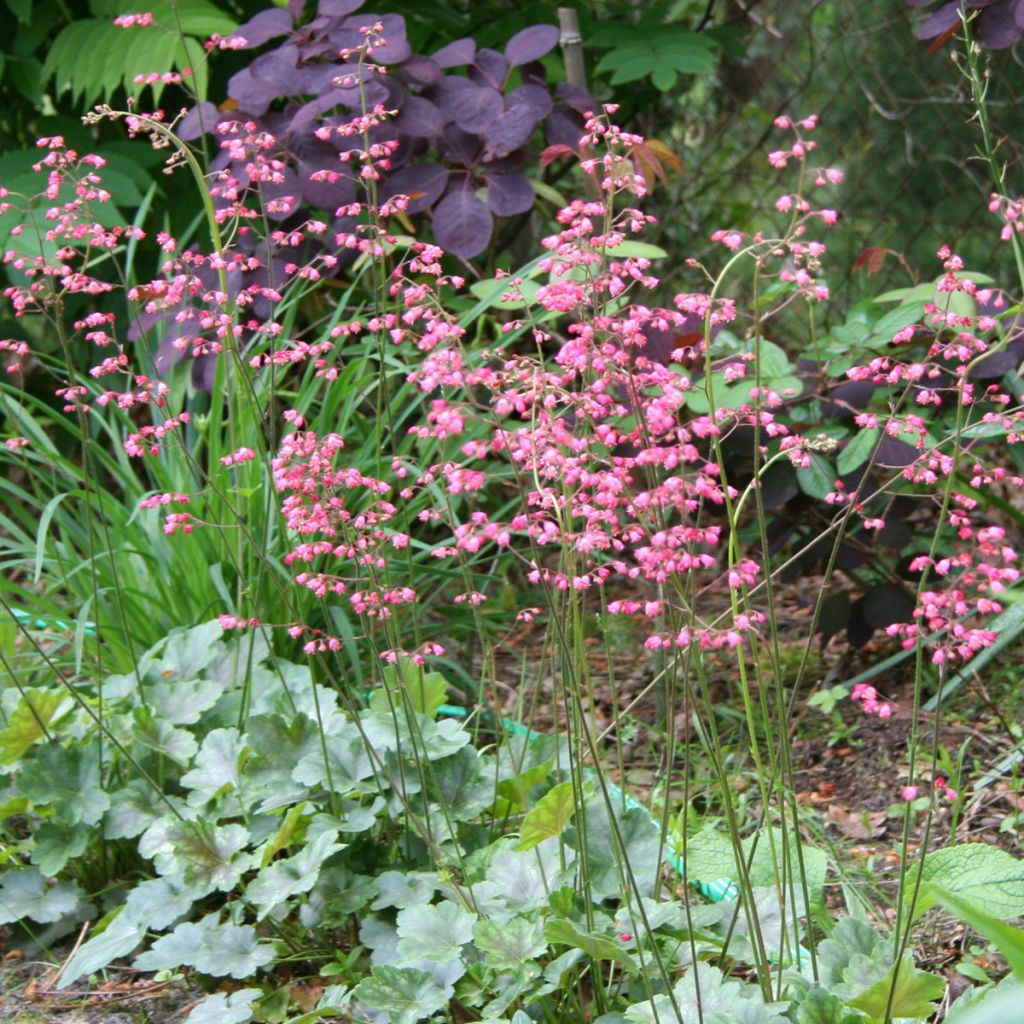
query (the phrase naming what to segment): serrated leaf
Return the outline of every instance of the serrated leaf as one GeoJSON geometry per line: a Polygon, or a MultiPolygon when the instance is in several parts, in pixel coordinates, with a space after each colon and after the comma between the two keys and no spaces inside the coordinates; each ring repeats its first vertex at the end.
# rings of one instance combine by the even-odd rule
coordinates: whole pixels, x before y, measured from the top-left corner
{"type": "Polygon", "coordinates": [[[437,889],[438,882],[436,874],[432,872],[409,872],[385,871],[375,878],[377,895],[370,907],[375,910],[393,907],[403,910],[409,907],[429,903],[437,889]]]}
{"type": "Polygon", "coordinates": [[[203,821],[194,822],[182,821],[167,828],[167,840],[182,864],[186,881],[208,889],[227,891],[234,888],[244,872],[252,866],[253,856],[241,853],[250,838],[248,830],[242,825],[215,826],[203,821]]]}
{"type": "Polygon", "coordinates": [[[863,1018],[860,1014],[847,1008],[838,996],[822,988],[814,987],[800,997],[796,1008],[796,1024],[862,1024],[863,1018]]]}
{"type": "Polygon", "coordinates": [[[546,839],[559,836],[574,815],[576,809],[573,782],[562,782],[553,787],[526,816],[520,830],[519,850],[527,850],[533,848],[546,839]]]}
{"type": "Polygon", "coordinates": [[[596,960],[608,960],[618,963],[624,968],[635,971],[637,966],[632,957],[610,937],[582,930],[572,921],[560,918],[548,921],[544,927],[544,934],[549,942],[569,946],[581,950],[588,956],[596,960]]]}
{"type": "Polygon", "coordinates": [[[146,688],[146,702],[155,715],[174,725],[190,725],[198,723],[205,712],[213,708],[224,692],[224,686],[212,680],[188,680],[186,681],[161,682],[146,688]]]}
{"type": "Polygon", "coordinates": [[[937,902],[989,941],[1004,956],[1014,975],[1024,980],[1024,930],[1005,923],[997,918],[978,909],[971,900],[926,884],[922,889],[922,895],[928,893],[928,902],[937,902]]]}
{"type": "Polygon", "coordinates": [[[51,745],[37,751],[18,777],[17,788],[37,806],[51,805],[55,817],[67,824],[96,824],[110,805],[109,795],[99,788],[100,774],[95,747],[69,749],[51,745]]]}
{"type": "MultiPolygon", "coordinates": [[[[1003,850],[985,843],[966,843],[938,850],[926,856],[921,877],[931,890],[942,892],[969,902],[976,910],[1000,920],[1024,915],[1024,862],[1003,850]]],[[[919,915],[931,905],[925,900],[919,900],[914,910],[919,915]]]]}
{"type": "Polygon", "coordinates": [[[35,829],[32,836],[34,847],[31,860],[45,876],[51,877],[56,875],[65,867],[69,860],[82,854],[93,837],[92,830],[88,828],[67,826],[52,822],[44,822],[35,829]]]}
{"type": "Polygon", "coordinates": [[[411,1024],[430,1016],[443,1008],[448,1003],[448,996],[431,975],[424,971],[412,968],[399,968],[383,965],[375,965],[372,970],[372,976],[361,981],[353,991],[353,997],[370,1009],[387,1012],[391,1024],[411,1024]]]}
{"type": "Polygon", "coordinates": [[[39,923],[53,923],[71,913],[84,895],[77,883],[62,881],[53,886],[48,886],[46,880],[39,870],[35,867],[5,872],[0,878],[0,924],[7,924],[28,918],[39,923]]]}
{"type": "Polygon", "coordinates": [[[36,742],[47,737],[49,727],[56,722],[74,706],[74,701],[59,691],[40,688],[25,688],[16,706],[7,719],[7,726],[0,733],[0,763],[8,765],[13,764],[36,742]]]}
{"type": "Polygon", "coordinates": [[[134,779],[123,789],[115,791],[111,794],[112,805],[104,815],[104,836],[109,839],[130,838],[139,835],[167,811],[167,805],[149,782],[139,779],[134,779]]]}
{"type": "Polygon", "coordinates": [[[192,733],[184,729],[176,728],[164,718],[156,716],[149,706],[140,706],[133,709],[132,714],[133,721],[131,734],[134,741],[157,753],[164,755],[181,766],[188,765],[197,752],[198,744],[192,733]]]}
{"type": "Polygon", "coordinates": [[[246,888],[246,896],[260,911],[256,920],[262,920],[273,908],[292,896],[309,891],[316,883],[323,862],[336,852],[345,848],[348,844],[336,842],[335,837],[329,832],[325,832],[306,845],[293,857],[273,862],[262,870],[246,888]]]}
{"type": "Polygon", "coordinates": [[[192,791],[189,797],[189,803],[196,807],[208,802],[224,791],[240,788],[242,759],[246,749],[245,739],[235,727],[213,730],[207,734],[195,758],[195,768],[181,777],[181,784],[192,791]]]}
{"type": "Polygon", "coordinates": [[[473,930],[474,946],[484,953],[484,962],[496,971],[514,970],[526,962],[536,959],[547,949],[548,943],[542,922],[536,918],[518,916],[506,921],[482,920],[477,922],[473,930]]]}
{"type": "Polygon", "coordinates": [[[196,1005],[185,1020],[184,1024],[242,1024],[252,1019],[255,1012],[253,1004],[264,995],[263,989],[249,988],[235,991],[229,994],[219,993],[209,996],[196,1005]]]}
{"type": "Polygon", "coordinates": [[[935,1010],[934,1003],[945,994],[945,982],[941,977],[915,968],[912,957],[908,954],[890,970],[888,975],[854,998],[847,1000],[849,1006],[862,1010],[874,1019],[882,1021],[887,1015],[893,1018],[914,1018],[927,1019],[935,1010]]]}
{"type": "Polygon", "coordinates": [[[249,978],[259,969],[269,964],[276,956],[273,945],[260,941],[253,927],[247,925],[219,924],[216,912],[197,922],[185,922],[153,944],[150,950],[136,958],[135,964],[139,969],[149,971],[168,970],[187,965],[215,977],[249,978]]]}
{"type": "Polygon", "coordinates": [[[420,904],[409,907],[399,912],[396,921],[399,939],[397,949],[401,958],[406,961],[427,961],[433,963],[446,963],[459,958],[463,946],[471,941],[476,915],[449,901],[438,904],[420,904]]]}
{"type": "MultiPolygon", "coordinates": [[[[415,712],[432,718],[447,699],[447,682],[442,674],[435,672],[427,672],[409,659],[402,657],[397,666],[388,666],[385,675],[385,682],[400,705],[406,704],[415,712]]],[[[373,710],[388,713],[392,705],[383,691],[376,691],[371,698],[370,706],[373,710]]]]}

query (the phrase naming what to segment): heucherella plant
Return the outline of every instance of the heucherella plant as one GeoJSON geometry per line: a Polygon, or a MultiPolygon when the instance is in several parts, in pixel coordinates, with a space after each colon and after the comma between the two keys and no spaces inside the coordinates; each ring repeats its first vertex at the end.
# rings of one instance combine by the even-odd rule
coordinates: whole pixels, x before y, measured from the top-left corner
{"type": "MultiPolygon", "coordinates": [[[[864,313],[861,329],[819,336],[814,315],[830,299],[822,270],[835,211],[821,199],[842,173],[817,161],[817,117],[776,120],[785,141],[767,160],[796,181],[775,199],[775,230],[714,229],[721,266],[683,262],[669,291],[654,269],[664,254],[645,243],[643,139],[614,124],[615,104],[587,113],[576,149],[599,197],[569,201],[533,261],[466,288],[468,271],[435,241],[397,231],[416,196],[383,187],[403,151],[394,116],[372,87],[385,77],[388,21],[347,24],[358,4],[322,4],[324,23],[344,31],[344,62],[362,106],[345,120],[322,108],[292,114],[286,131],[314,136],[325,165],[303,168],[319,185],[342,173],[352,186],[326,218],[283,225],[293,179],[268,122],[208,109],[218,154],[207,167],[161,112],[96,110],[169,152],[168,169],[195,177],[204,226],[188,241],[156,233],[161,263],[148,279],[133,261],[145,227],[106,223],[102,160],[42,138],[35,192],[3,192],[2,216],[16,217],[7,296],[22,324],[36,318],[58,339],[59,358],[34,352],[29,337],[5,340],[4,459],[20,472],[4,540],[6,565],[21,572],[3,598],[77,603],[74,658],[33,647],[51,676],[5,686],[0,808],[30,824],[6,837],[0,920],[70,928],[104,915],[61,972],[65,986],[131,955],[137,968],[252,981],[286,958],[336,980],[313,1012],[408,1024],[454,1014],[495,1024],[543,1019],[851,1024],[929,1019],[946,989],[938,977],[916,968],[906,943],[912,921],[941,904],[997,945],[1022,975],[1020,933],[1001,920],[1024,911],[1021,864],[1004,851],[956,847],[902,864],[893,935],[854,914],[832,922],[824,896],[830,861],[803,833],[789,733],[794,704],[839,571],[858,589],[839,628],[881,630],[914,653],[916,706],[926,683],[993,644],[990,620],[1019,576],[1012,540],[978,495],[1018,478],[1003,465],[1024,413],[1010,386],[983,369],[1015,344],[1013,303],[943,247],[939,280],[864,313]],[[757,820],[747,826],[726,798],[721,829],[667,826],[691,807],[690,773],[675,776],[674,724],[666,733],[660,821],[615,783],[603,763],[588,632],[594,621],[631,623],[657,667],[666,710],[696,731],[723,794],[734,788],[716,739],[715,684],[724,664],[756,769],[757,820]],[[517,623],[544,630],[558,735],[539,736],[507,716],[493,662],[500,637],[517,623]],[[783,687],[776,602],[780,579],[809,552],[827,570],[806,599],[811,615],[797,687],[783,687]],[[815,513],[815,535],[772,533],[772,510],[796,498],[815,513]],[[325,284],[342,264],[362,280],[336,299],[325,284]],[[109,898],[122,853],[136,882],[109,898]],[[51,377],[45,399],[18,386],[34,373],[51,377]],[[525,595],[516,608],[501,607],[507,578],[525,595]],[[484,648],[476,663],[459,649],[469,635],[484,648]]],[[[191,1022],[262,1015],[260,988],[215,993],[192,1012],[191,1022]]],[[[864,711],[887,719],[895,708],[879,682],[850,690],[864,711]]],[[[254,39],[294,35],[293,8],[249,23],[254,39]]],[[[299,77],[311,55],[276,54],[299,77]]],[[[901,788],[909,811],[919,792],[913,774],[901,788]]],[[[234,88],[257,97],[252,73],[234,88]]],[[[933,784],[954,805],[957,787],[933,784]]]]}

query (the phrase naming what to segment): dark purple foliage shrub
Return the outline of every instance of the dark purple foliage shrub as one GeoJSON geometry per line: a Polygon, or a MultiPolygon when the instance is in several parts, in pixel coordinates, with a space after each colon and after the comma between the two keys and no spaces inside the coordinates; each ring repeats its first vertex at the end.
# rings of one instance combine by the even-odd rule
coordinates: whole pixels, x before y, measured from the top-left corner
{"type": "MultiPolygon", "coordinates": [[[[1024,33],[1024,0],[967,0],[962,6],[961,0],[949,0],[940,5],[920,26],[917,33],[920,39],[935,40],[938,46],[955,33],[961,23],[960,10],[963,5],[968,15],[976,11],[973,27],[975,36],[982,45],[992,49],[1003,49],[1014,45],[1024,33]]],[[[906,0],[911,6],[920,7],[930,6],[935,0],[906,0]]]]}
{"type": "MultiPolygon", "coordinates": [[[[564,82],[550,90],[541,58],[557,45],[559,30],[553,25],[533,25],[513,35],[502,51],[478,47],[472,38],[459,39],[429,56],[412,53],[402,16],[359,11],[364,0],[320,0],[313,20],[301,21],[302,2],[292,0],[288,7],[265,10],[240,27],[233,38],[246,41],[239,49],[253,49],[277,42],[230,79],[228,93],[234,109],[227,115],[208,102],[192,110],[181,125],[182,136],[193,140],[228,119],[271,133],[285,168],[281,182],[262,197],[271,203],[270,217],[282,223],[306,207],[321,210],[338,219],[336,230],[351,229],[340,210],[363,196],[359,184],[338,157],[345,140],[333,135],[324,141],[313,133],[318,126],[339,124],[378,105],[397,114],[372,132],[371,141],[396,140],[400,143],[380,184],[380,199],[403,193],[414,197],[408,212],[430,214],[435,240],[452,254],[467,259],[480,255],[491,242],[496,219],[516,216],[531,210],[536,195],[523,169],[534,161],[527,148],[542,124],[549,144],[576,146],[582,129],[582,113],[593,105],[591,98],[564,82]],[[363,28],[380,24],[385,43],[374,48],[372,60],[386,68],[387,75],[363,73],[353,52],[364,40],[363,28]]],[[[227,171],[244,188],[249,182],[244,162],[223,149],[211,169],[227,171]]]]}

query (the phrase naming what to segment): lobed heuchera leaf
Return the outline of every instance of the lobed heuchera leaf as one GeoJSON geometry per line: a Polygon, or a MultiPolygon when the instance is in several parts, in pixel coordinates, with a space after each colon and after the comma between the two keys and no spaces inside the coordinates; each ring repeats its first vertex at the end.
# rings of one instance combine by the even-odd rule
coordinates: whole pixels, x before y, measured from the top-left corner
{"type": "Polygon", "coordinates": [[[263,989],[248,988],[238,990],[229,994],[217,993],[207,997],[195,1006],[183,1024],[241,1024],[252,1019],[255,1012],[254,1003],[264,995],[263,989]]]}
{"type": "Polygon", "coordinates": [[[144,971],[170,970],[183,966],[188,966],[215,977],[249,978],[276,957],[273,945],[259,940],[253,927],[218,923],[218,913],[213,913],[197,922],[185,922],[169,934],[156,941],[150,949],[135,959],[135,966],[144,971]]]}
{"type": "Polygon", "coordinates": [[[433,963],[446,963],[459,957],[462,947],[471,941],[477,916],[451,902],[445,902],[438,904],[416,904],[400,911],[397,917],[398,953],[405,961],[427,961],[433,963]]]}
{"type": "Polygon", "coordinates": [[[51,805],[55,817],[70,825],[82,824],[89,825],[96,824],[110,805],[109,795],[100,788],[100,773],[95,747],[66,749],[55,745],[50,745],[39,750],[20,773],[17,783],[18,790],[38,806],[51,805]]]}
{"type": "Polygon", "coordinates": [[[445,1006],[449,996],[427,972],[413,968],[404,968],[382,965],[373,967],[372,976],[361,981],[353,991],[354,997],[368,1008],[386,1012],[392,1024],[411,1024],[430,1016],[445,1006]]]}
{"type": "Polygon", "coordinates": [[[338,842],[333,834],[325,832],[307,844],[293,857],[276,861],[262,869],[246,890],[246,896],[259,909],[258,920],[262,920],[273,908],[292,896],[309,891],[317,881],[323,862],[336,852],[345,848],[347,844],[338,842]]]}
{"type": "Polygon", "coordinates": [[[62,881],[53,886],[47,886],[46,877],[35,867],[5,872],[0,878],[0,924],[7,924],[27,918],[40,923],[50,923],[58,921],[72,912],[84,895],[77,883],[62,881]]]}

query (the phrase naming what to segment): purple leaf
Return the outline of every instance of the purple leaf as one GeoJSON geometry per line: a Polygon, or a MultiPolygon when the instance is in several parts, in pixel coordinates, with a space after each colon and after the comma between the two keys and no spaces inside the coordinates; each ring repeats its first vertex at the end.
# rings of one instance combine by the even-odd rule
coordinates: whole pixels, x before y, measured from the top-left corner
{"type": "Polygon", "coordinates": [[[458,76],[446,76],[438,85],[429,90],[428,98],[435,103],[447,123],[455,119],[462,104],[466,93],[479,88],[466,78],[458,76]]]}
{"type": "Polygon", "coordinates": [[[254,79],[273,85],[278,96],[297,95],[302,85],[302,79],[297,67],[299,55],[297,46],[289,43],[256,58],[249,66],[250,73],[254,79]]]}
{"type": "Polygon", "coordinates": [[[919,454],[913,446],[886,435],[880,441],[876,449],[875,460],[876,465],[888,468],[903,468],[914,463],[919,454]]]}
{"type": "Polygon", "coordinates": [[[580,140],[584,133],[582,120],[576,112],[560,105],[555,108],[546,120],[545,127],[546,138],[549,145],[563,145],[578,152],[580,140]]]}
{"type": "Polygon", "coordinates": [[[479,86],[472,86],[464,91],[455,113],[455,122],[462,130],[475,134],[484,134],[494,125],[504,112],[504,101],[500,93],[495,89],[479,86]]]}
{"type": "Polygon", "coordinates": [[[419,87],[428,87],[436,85],[442,81],[444,77],[442,69],[432,58],[422,55],[413,54],[394,69],[394,73],[404,81],[419,87]]]}
{"type": "Polygon", "coordinates": [[[951,0],[929,16],[917,30],[918,39],[931,39],[942,35],[951,29],[960,24],[960,0],[951,0]]]}
{"type": "Polygon", "coordinates": [[[484,250],[489,243],[493,229],[493,218],[486,205],[475,196],[467,181],[465,185],[458,187],[447,195],[435,208],[433,219],[434,234],[438,244],[447,251],[465,259],[472,258],[484,250]]]}
{"type": "Polygon", "coordinates": [[[449,170],[441,165],[430,163],[419,163],[404,168],[391,175],[381,186],[381,197],[387,199],[400,194],[412,196],[418,194],[415,198],[410,199],[407,209],[409,213],[418,213],[430,208],[443,194],[449,179],[449,170]]]}
{"type": "Polygon", "coordinates": [[[344,17],[354,12],[363,6],[364,0],[319,0],[317,9],[319,14],[330,17],[344,17]]]}
{"type": "Polygon", "coordinates": [[[492,49],[484,48],[477,52],[469,72],[470,78],[479,84],[489,86],[500,90],[504,86],[509,70],[509,64],[503,55],[492,49]]]}
{"type": "Polygon", "coordinates": [[[515,67],[538,59],[548,53],[559,42],[559,29],[552,25],[535,25],[522,30],[514,35],[505,47],[505,56],[510,64],[515,67]]]}
{"type": "Polygon", "coordinates": [[[444,127],[444,122],[435,104],[422,97],[412,95],[407,97],[398,115],[391,123],[395,130],[412,138],[422,138],[433,139],[440,135],[444,127]]]}
{"type": "Polygon", "coordinates": [[[205,102],[192,108],[178,126],[177,133],[180,138],[186,141],[194,140],[204,134],[212,133],[219,122],[224,119],[223,115],[213,103],[205,102]]]}
{"type": "Polygon", "coordinates": [[[539,60],[522,65],[520,68],[520,77],[523,84],[530,85],[538,85],[546,88],[548,79],[546,67],[539,60]]]}
{"type": "Polygon", "coordinates": [[[365,38],[359,30],[379,23],[383,26],[382,36],[385,41],[373,47],[373,61],[382,64],[393,64],[401,62],[410,56],[412,51],[406,36],[405,22],[403,16],[391,14],[379,15],[367,12],[345,20],[339,28],[329,33],[330,41],[339,49],[354,49],[364,42],[365,38]]]}
{"type": "Polygon", "coordinates": [[[547,89],[537,85],[523,85],[511,91],[506,97],[506,103],[509,108],[520,105],[525,105],[533,112],[538,121],[548,116],[553,108],[553,102],[547,89]]]}
{"type": "Polygon", "coordinates": [[[881,584],[872,588],[865,594],[863,610],[864,617],[868,624],[876,629],[883,629],[895,623],[911,622],[916,602],[912,596],[902,587],[896,584],[881,584]]]}
{"type": "Polygon", "coordinates": [[[345,168],[339,164],[335,166],[328,164],[313,164],[300,159],[298,163],[298,170],[302,195],[305,201],[312,206],[333,213],[338,207],[351,203],[356,197],[355,183],[345,168]],[[312,175],[318,170],[329,170],[342,175],[337,181],[312,181],[312,175]]]}
{"type": "Polygon", "coordinates": [[[288,9],[294,18],[298,18],[303,12],[305,5],[305,0],[289,0],[288,5],[288,9]]]}
{"type": "Polygon", "coordinates": [[[239,105],[249,112],[257,116],[261,115],[266,112],[271,103],[281,95],[273,83],[259,80],[253,77],[251,68],[244,68],[231,77],[228,83],[228,95],[238,101],[239,105]]]}
{"type": "Polygon", "coordinates": [[[525,145],[533,135],[538,119],[531,109],[525,103],[513,107],[503,113],[500,118],[489,126],[485,135],[486,142],[485,159],[504,157],[525,145]]]}
{"type": "Polygon", "coordinates": [[[442,68],[458,67],[470,64],[473,60],[476,50],[476,42],[471,38],[467,37],[453,42],[442,48],[432,55],[432,59],[442,68]]]}
{"type": "Polygon", "coordinates": [[[1015,21],[1018,27],[1024,29],[1024,0],[1017,0],[1015,8],[1015,21]]]}
{"type": "Polygon", "coordinates": [[[989,49],[1004,49],[1014,45],[1021,36],[1021,27],[1017,19],[1018,6],[1016,0],[1001,0],[982,12],[977,22],[977,35],[980,42],[989,49]]]}
{"type": "Polygon", "coordinates": [[[253,48],[261,45],[274,38],[290,33],[293,26],[293,17],[288,11],[278,8],[272,8],[261,12],[237,29],[232,35],[246,40],[246,48],[253,48]]]}
{"type": "Polygon", "coordinates": [[[597,105],[595,99],[585,90],[568,82],[559,82],[555,88],[556,94],[561,101],[581,114],[585,114],[596,109],[597,105]]]}
{"type": "Polygon", "coordinates": [[[263,205],[270,220],[275,221],[284,220],[296,210],[299,204],[302,188],[299,178],[293,170],[286,168],[282,174],[282,180],[278,182],[263,182],[260,187],[263,205]]]}
{"type": "Polygon", "coordinates": [[[514,172],[494,175],[484,175],[487,186],[487,203],[492,212],[499,216],[514,216],[528,211],[534,205],[535,194],[528,178],[523,173],[514,172]]]}

